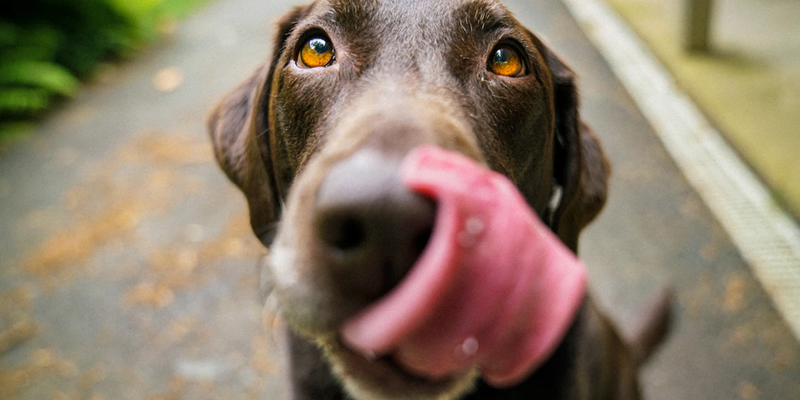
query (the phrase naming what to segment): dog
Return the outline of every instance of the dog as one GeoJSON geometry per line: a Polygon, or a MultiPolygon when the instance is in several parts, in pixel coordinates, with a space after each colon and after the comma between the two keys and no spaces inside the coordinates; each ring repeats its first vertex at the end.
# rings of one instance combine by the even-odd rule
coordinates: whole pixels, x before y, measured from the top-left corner
{"type": "Polygon", "coordinates": [[[265,273],[282,318],[289,398],[294,399],[582,399],[640,399],[637,370],[667,334],[670,310],[668,290],[658,294],[642,314],[639,324],[622,335],[587,294],[570,328],[550,357],[524,380],[510,387],[492,387],[476,374],[437,379],[414,375],[386,356],[370,358],[353,352],[338,338],[337,329],[347,319],[385,295],[401,281],[426,246],[437,204],[404,188],[397,175],[400,162],[409,151],[423,144],[458,152],[509,178],[533,210],[571,251],[577,251],[580,231],[598,215],[606,200],[610,168],[596,134],[581,120],[574,73],[560,58],[495,0],[321,0],[293,9],[279,20],[271,58],[215,107],[207,122],[218,164],[247,198],[253,232],[271,250],[265,273]]]}

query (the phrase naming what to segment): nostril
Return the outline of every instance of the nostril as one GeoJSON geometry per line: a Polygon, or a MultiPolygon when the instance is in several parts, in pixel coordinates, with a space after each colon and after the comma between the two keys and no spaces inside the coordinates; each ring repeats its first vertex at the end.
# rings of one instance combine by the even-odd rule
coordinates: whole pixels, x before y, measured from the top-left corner
{"type": "Polygon", "coordinates": [[[347,252],[348,251],[356,250],[364,244],[367,235],[365,226],[358,218],[351,216],[331,216],[333,217],[321,218],[318,227],[319,235],[322,242],[334,249],[347,252]]]}
{"type": "Polygon", "coordinates": [[[421,255],[427,246],[429,241],[432,234],[432,227],[428,227],[421,230],[412,240],[413,249],[413,253],[417,258],[421,255]]]}

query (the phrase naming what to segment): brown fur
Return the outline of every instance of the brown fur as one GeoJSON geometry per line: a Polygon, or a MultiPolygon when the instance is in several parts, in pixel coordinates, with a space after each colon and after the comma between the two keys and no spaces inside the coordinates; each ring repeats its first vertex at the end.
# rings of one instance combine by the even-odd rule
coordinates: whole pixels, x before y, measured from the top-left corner
{"type": "Polygon", "coordinates": [[[365,0],[323,0],[294,9],[280,20],[271,59],[222,101],[210,115],[208,125],[219,165],[247,197],[253,231],[273,252],[268,272],[283,317],[287,320],[286,341],[291,399],[342,399],[347,391],[359,399],[499,399],[510,398],[565,399],[639,399],[636,368],[664,337],[669,316],[669,297],[660,298],[640,328],[624,340],[588,297],[569,332],[552,357],[526,380],[511,388],[495,389],[470,375],[451,381],[434,382],[408,375],[386,360],[367,361],[354,356],[338,342],[335,332],[340,323],[384,292],[357,297],[342,289],[343,279],[371,278],[368,271],[342,279],[332,267],[314,234],[317,193],[331,170],[365,149],[382,153],[390,170],[407,151],[421,144],[432,144],[462,153],[511,178],[530,205],[572,251],[577,251],[579,232],[597,216],[605,201],[610,168],[596,135],[580,118],[574,74],[552,51],[493,0],[443,0],[420,2],[365,0]],[[337,50],[335,65],[311,71],[300,69],[293,61],[308,32],[325,32],[337,50]],[[519,78],[496,77],[485,72],[488,53],[499,42],[513,42],[524,55],[528,74],[519,78]],[[555,208],[549,206],[558,191],[562,192],[555,208]]]}

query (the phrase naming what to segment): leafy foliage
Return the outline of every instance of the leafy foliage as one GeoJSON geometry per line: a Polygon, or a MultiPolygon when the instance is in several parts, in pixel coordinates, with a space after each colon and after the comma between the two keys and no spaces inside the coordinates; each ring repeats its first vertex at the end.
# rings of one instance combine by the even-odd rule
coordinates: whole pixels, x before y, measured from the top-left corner
{"type": "Polygon", "coordinates": [[[90,75],[99,63],[110,58],[124,57],[133,54],[139,47],[156,38],[159,24],[166,19],[185,14],[201,0],[24,0],[5,7],[0,17],[0,138],[12,128],[27,125],[21,123],[39,115],[51,105],[54,100],[74,95],[79,87],[79,80],[90,75]]]}

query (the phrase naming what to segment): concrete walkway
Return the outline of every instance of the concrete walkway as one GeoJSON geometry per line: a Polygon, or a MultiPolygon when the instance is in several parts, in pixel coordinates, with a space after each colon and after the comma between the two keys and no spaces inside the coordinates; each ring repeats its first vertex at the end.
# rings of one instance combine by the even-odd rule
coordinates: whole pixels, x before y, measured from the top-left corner
{"type": "Polygon", "coordinates": [[[686,8],[687,0],[666,1],[654,0],[605,0],[624,17],[672,73],[678,83],[698,104],[736,149],[770,186],[776,199],[800,218],[800,159],[797,155],[800,148],[800,49],[800,0],[735,0],[713,1],[710,29],[711,51],[707,54],[688,54],[683,50],[686,8]]]}
{"type": "MultiPolygon", "coordinates": [[[[275,321],[258,305],[256,264],[264,252],[250,236],[243,197],[230,185],[214,163],[204,129],[204,117],[215,101],[250,73],[267,55],[274,20],[292,5],[281,2],[258,0],[219,0],[182,24],[173,36],[135,62],[117,67],[42,124],[27,142],[17,143],[0,157],[0,329],[0,398],[37,399],[280,399],[282,391],[274,345],[267,328],[275,321]]],[[[676,326],[668,342],[642,372],[647,399],[800,399],[800,349],[714,218],[679,173],[630,99],[558,0],[510,0],[507,6],[569,61],[581,77],[584,116],[597,130],[614,165],[610,200],[604,212],[582,239],[581,256],[591,268],[591,285],[599,300],[622,325],[631,323],[641,302],[658,286],[671,282],[676,288],[676,326]]]]}

